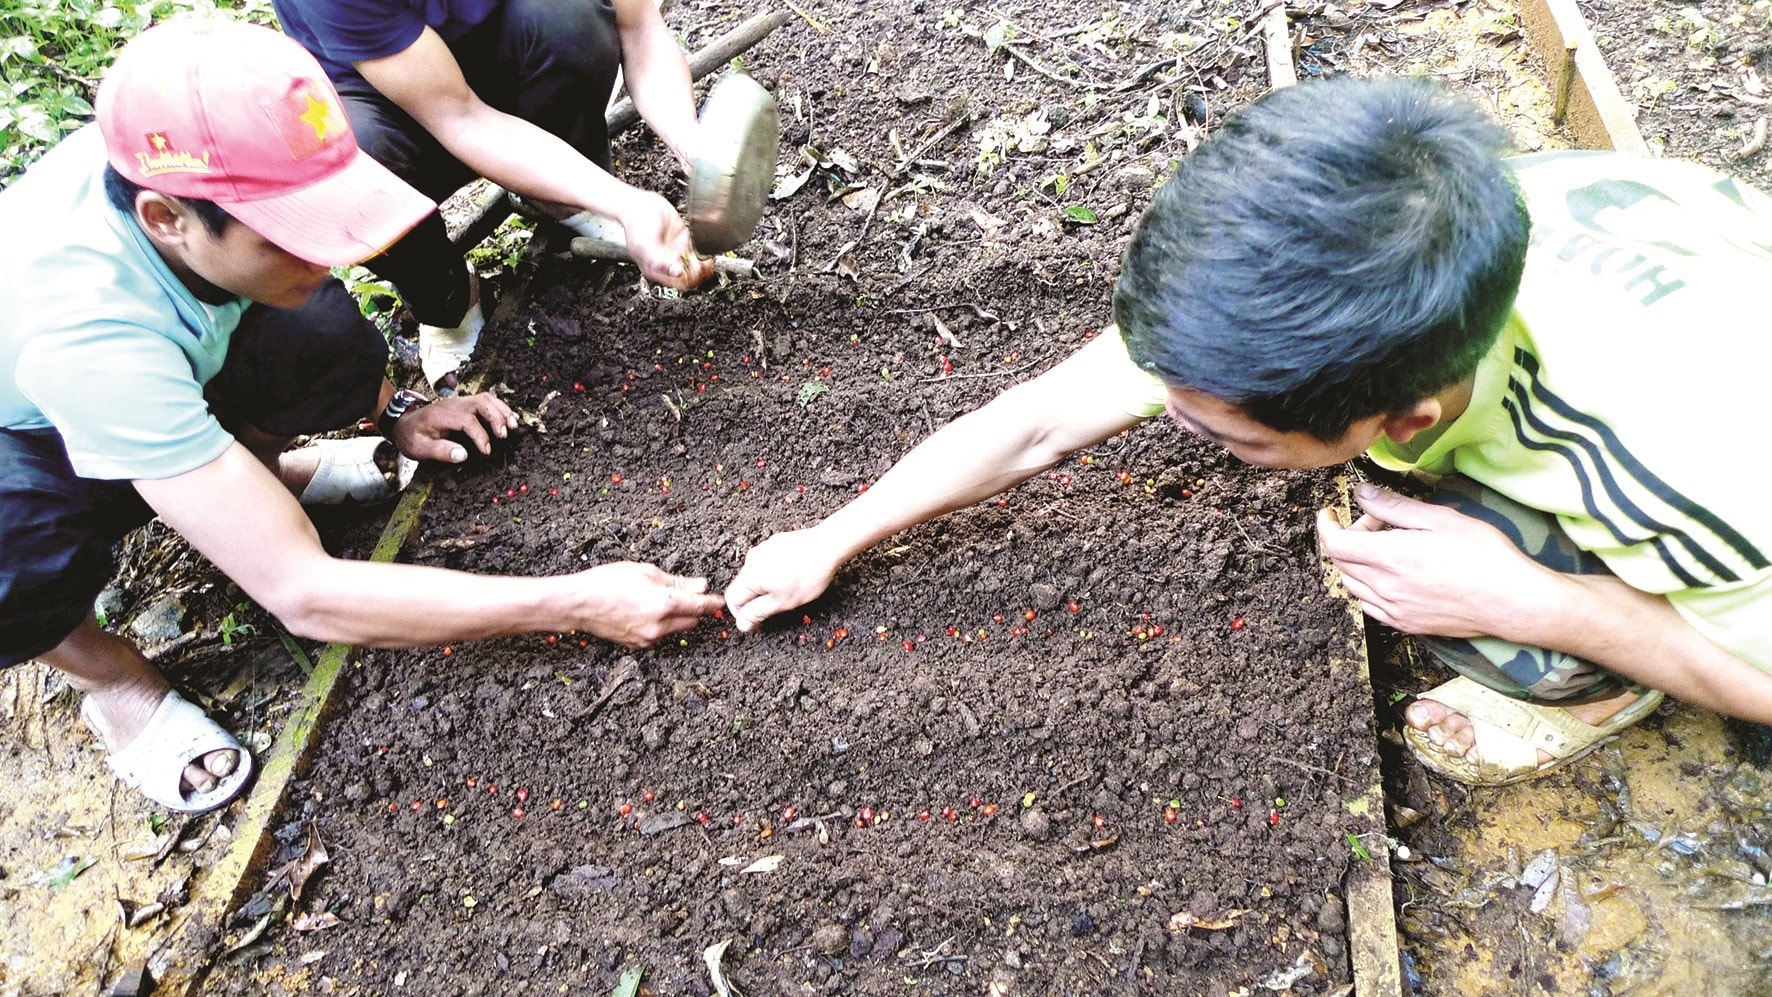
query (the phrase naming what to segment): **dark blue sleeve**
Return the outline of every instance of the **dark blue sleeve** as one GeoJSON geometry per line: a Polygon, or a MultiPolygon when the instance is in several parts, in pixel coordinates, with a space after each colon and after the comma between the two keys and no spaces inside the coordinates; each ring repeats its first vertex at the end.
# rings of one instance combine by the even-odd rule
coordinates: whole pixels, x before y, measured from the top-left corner
{"type": "Polygon", "coordinates": [[[398,54],[416,43],[426,26],[423,5],[409,0],[273,0],[273,7],[285,32],[313,53],[334,80],[355,75],[351,64],[398,54]]]}

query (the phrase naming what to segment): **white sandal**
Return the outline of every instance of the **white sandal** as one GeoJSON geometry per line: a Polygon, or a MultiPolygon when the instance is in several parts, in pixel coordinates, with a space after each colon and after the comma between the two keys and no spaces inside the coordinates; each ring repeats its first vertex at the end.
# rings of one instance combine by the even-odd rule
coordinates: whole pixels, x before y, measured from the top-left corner
{"type": "MultiPolygon", "coordinates": [[[[198,813],[216,809],[233,800],[244,787],[254,769],[251,755],[239,742],[195,705],[183,699],[177,692],[169,689],[144,729],[125,749],[109,751],[105,762],[123,783],[138,790],[152,802],[175,811],[198,813]],[[238,759],[234,772],[218,777],[215,789],[186,796],[182,784],[184,768],[217,750],[234,750],[238,759]]],[[[109,749],[110,733],[89,697],[82,702],[81,715],[88,725],[109,749]]]]}
{"type": "Polygon", "coordinates": [[[418,338],[421,369],[435,391],[446,393],[453,390],[439,384],[449,375],[457,372],[471,359],[484,325],[484,315],[480,304],[477,300],[468,310],[461,322],[452,328],[420,324],[418,338]]]}
{"type": "Polygon", "coordinates": [[[1481,786],[1508,785],[1543,775],[1587,755],[1647,716],[1663,701],[1664,693],[1650,689],[1602,723],[1590,726],[1554,706],[1531,703],[1506,696],[1461,675],[1416,697],[1439,704],[1469,719],[1479,758],[1456,755],[1432,741],[1426,733],[1406,724],[1402,730],[1414,754],[1426,767],[1464,784],[1481,786]],[[1541,764],[1537,756],[1541,750],[1553,757],[1541,764]]]}
{"type": "Polygon", "coordinates": [[[418,463],[402,455],[397,458],[397,471],[391,476],[376,462],[375,455],[383,445],[394,446],[379,436],[365,436],[342,440],[317,440],[306,449],[318,450],[318,461],[314,474],[300,495],[300,502],[305,505],[337,505],[349,501],[369,503],[386,500],[398,494],[411,481],[418,463]]]}

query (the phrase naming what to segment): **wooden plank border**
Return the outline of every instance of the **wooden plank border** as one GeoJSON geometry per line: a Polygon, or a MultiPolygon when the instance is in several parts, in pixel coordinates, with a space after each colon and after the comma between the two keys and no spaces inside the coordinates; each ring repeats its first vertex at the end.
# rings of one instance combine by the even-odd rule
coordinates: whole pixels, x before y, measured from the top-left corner
{"type": "Polygon", "coordinates": [[[1646,156],[1651,154],[1635,122],[1635,107],[1624,100],[1587,24],[1573,0],[1520,0],[1520,18],[1529,44],[1543,61],[1545,76],[1554,93],[1553,122],[1566,130],[1580,148],[1606,149],[1646,156]]]}

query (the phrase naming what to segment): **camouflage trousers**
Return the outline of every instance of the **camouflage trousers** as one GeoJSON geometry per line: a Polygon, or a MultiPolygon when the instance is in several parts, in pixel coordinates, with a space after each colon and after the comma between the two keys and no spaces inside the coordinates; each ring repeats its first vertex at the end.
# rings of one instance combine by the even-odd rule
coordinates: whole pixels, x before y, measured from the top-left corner
{"type": "MultiPolygon", "coordinates": [[[[1421,635],[1415,639],[1448,667],[1484,686],[1516,699],[1557,702],[1566,705],[1611,695],[1632,684],[1589,661],[1561,652],[1487,637],[1465,639],[1421,635]]],[[[1575,546],[1552,515],[1526,507],[1460,474],[1443,478],[1428,500],[1494,526],[1537,563],[1565,574],[1606,574],[1610,572],[1596,555],[1575,546]]]]}

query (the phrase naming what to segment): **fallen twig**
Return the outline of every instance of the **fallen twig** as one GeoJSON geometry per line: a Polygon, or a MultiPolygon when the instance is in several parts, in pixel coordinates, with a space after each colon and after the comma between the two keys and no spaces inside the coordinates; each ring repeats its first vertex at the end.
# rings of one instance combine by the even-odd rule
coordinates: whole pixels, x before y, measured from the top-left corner
{"type": "Polygon", "coordinates": [[[1345,783],[1354,784],[1355,780],[1325,768],[1283,756],[1270,755],[1266,756],[1268,760],[1293,765],[1306,770],[1316,772],[1340,780],[1345,783]]]}
{"type": "Polygon", "coordinates": [[[1736,153],[1735,158],[1739,160],[1751,157],[1762,151],[1766,146],[1768,139],[1768,119],[1763,116],[1757,119],[1751,136],[1743,148],[1736,153]]]}
{"type": "MultiPolygon", "coordinates": [[[[753,16],[690,55],[687,60],[692,81],[700,80],[726,64],[767,37],[788,20],[790,16],[786,11],[774,11],[753,16]]],[[[639,122],[639,114],[631,99],[625,98],[611,107],[606,116],[607,131],[611,139],[639,122]]]]}
{"type": "Polygon", "coordinates": [[[923,383],[964,379],[983,379],[1016,374],[1040,365],[1050,359],[1050,354],[1017,367],[1008,370],[963,374],[956,374],[940,375],[921,379],[923,383]]]}
{"type": "Polygon", "coordinates": [[[909,155],[904,158],[888,177],[896,179],[906,173],[929,149],[961,128],[970,124],[974,119],[972,113],[964,113],[957,116],[937,133],[919,146],[909,155]]]}

